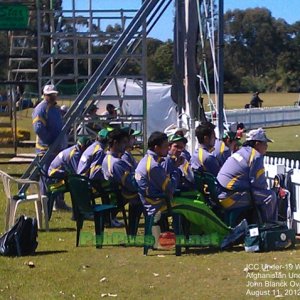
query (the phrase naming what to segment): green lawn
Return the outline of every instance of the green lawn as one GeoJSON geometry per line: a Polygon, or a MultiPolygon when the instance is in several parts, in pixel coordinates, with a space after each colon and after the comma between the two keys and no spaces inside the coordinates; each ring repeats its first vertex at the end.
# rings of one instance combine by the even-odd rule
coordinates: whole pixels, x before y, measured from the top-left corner
{"type": "MultiPolygon", "coordinates": [[[[117,246],[98,249],[91,245],[75,248],[75,223],[70,220],[70,213],[54,212],[50,225],[50,232],[39,232],[39,245],[35,256],[16,258],[0,257],[0,299],[101,299],[101,295],[106,294],[117,295],[116,299],[251,299],[255,299],[245,295],[247,291],[247,282],[254,279],[247,279],[253,272],[245,272],[246,264],[264,264],[284,266],[289,263],[300,264],[299,245],[293,250],[257,254],[245,253],[242,247],[237,247],[232,251],[221,252],[216,249],[191,249],[188,254],[183,253],[182,257],[176,257],[173,250],[150,251],[147,257],[142,256],[142,248],[117,246]],[[30,261],[34,263],[35,267],[31,268],[27,265],[30,261]]],[[[28,204],[19,210],[33,216],[33,205],[28,204]]],[[[83,231],[93,233],[93,223],[86,221],[83,231]]],[[[0,209],[4,211],[4,197],[1,196],[0,209]]],[[[0,228],[3,229],[3,217],[0,221],[0,228]]],[[[116,230],[109,229],[106,231],[111,232],[116,230]]],[[[250,287],[251,292],[256,289],[250,287]]],[[[142,234],[142,228],[138,231],[142,234]]],[[[292,280],[287,278],[287,282],[292,280]]]]}
{"type": "MultiPolygon", "coordinates": [[[[260,93],[260,98],[264,101],[263,103],[263,107],[286,106],[294,105],[294,101],[295,103],[297,101],[299,97],[297,93],[260,93]]],[[[250,93],[246,93],[244,94],[225,94],[224,97],[224,106],[226,109],[243,108],[244,108],[245,104],[250,103],[251,97],[252,99],[252,94],[250,93]]],[[[207,107],[208,100],[207,102],[207,96],[204,96],[204,103],[207,107]]],[[[211,95],[211,100],[212,98],[214,102],[214,95],[211,95]]]]}
{"type": "MultiPolygon", "coordinates": [[[[246,285],[255,280],[247,278],[255,274],[263,273],[262,264],[281,266],[292,264],[294,268],[300,263],[299,243],[295,249],[279,252],[253,254],[244,252],[243,247],[237,247],[232,251],[221,252],[216,249],[191,249],[188,254],[183,253],[182,257],[175,257],[174,250],[162,251],[149,251],[147,258],[142,255],[142,248],[114,246],[97,249],[92,245],[75,248],[75,223],[70,220],[70,213],[54,212],[50,224],[50,232],[39,232],[39,245],[35,256],[16,258],[0,257],[0,299],[99,299],[106,298],[129,299],[253,299],[258,297],[246,295],[248,289],[246,285]],[[259,264],[260,270],[256,271],[246,270],[247,264],[259,264]],[[35,264],[34,269],[28,266],[29,260],[35,264]]],[[[269,146],[270,153],[278,152],[285,156],[291,153],[297,157],[299,149],[299,143],[297,135],[299,131],[299,126],[267,129],[267,134],[276,141],[269,146]]],[[[251,95],[225,95],[226,100],[228,96],[228,107],[243,107],[245,103],[249,102],[251,95]]],[[[21,174],[27,166],[6,164],[0,166],[0,169],[10,173],[21,174]]],[[[0,197],[0,233],[4,228],[4,213],[6,200],[2,191],[0,197]]],[[[30,111],[19,114],[19,118],[22,128],[31,128],[30,111]]],[[[34,216],[34,204],[27,204],[19,207],[19,213],[34,216]]],[[[291,105],[298,97],[293,94],[279,94],[277,99],[284,98],[291,105]]],[[[250,291],[276,291],[285,292],[285,288],[251,288],[250,291]]],[[[83,231],[93,233],[93,223],[86,221],[83,231]]],[[[270,103],[275,104],[272,100],[271,94],[265,95],[261,94],[261,98],[270,103]]],[[[26,152],[35,150],[19,148],[19,152],[26,152]]],[[[299,291],[299,287],[288,289],[292,291],[299,291]]],[[[293,273],[300,275],[300,268],[293,273]]],[[[140,228],[138,233],[142,234],[144,229],[140,228]]],[[[289,274],[285,268],[281,273],[289,274]]],[[[296,295],[285,298],[296,299],[296,295]]],[[[292,279],[283,280],[289,284],[292,279]]],[[[111,233],[116,229],[106,229],[111,233]]],[[[279,278],[271,281],[279,283],[279,278]]],[[[69,195],[66,200],[70,204],[69,195]]],[[[270,296],[262,299],[274,298],[270,296]]]]}

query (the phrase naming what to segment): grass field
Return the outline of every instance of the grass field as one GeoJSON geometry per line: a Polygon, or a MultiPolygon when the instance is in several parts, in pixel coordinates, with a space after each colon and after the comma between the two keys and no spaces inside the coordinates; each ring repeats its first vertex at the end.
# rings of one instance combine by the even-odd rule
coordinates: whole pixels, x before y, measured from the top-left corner
{"type": "MultiPolygon", "coordinates": [[[[296,93],[260,93],[260,98],[264,101],[263,103],[263,107],[286,106],[294,105],[294,104],[298,99],[299,95],[296,93]]],[[[226,109],[243,108],[244,108],[245,104],[250,103],[251,97],[252,99],[252,94],[250,93],[248,94],[225,94],[224,97],[224,106],[226,109]]],[[[207,107],[208,102],[206,96],[204,96],[204,103],[207,107]]],[[[215,100],[214,99],[215,95],[211,95],[211,99],[215,100]]]]}
{"type": "MultiPolygon", "coordinates": [[[[294,269],[291,273],[300,276],[300,266],[299,243],[295,249],[280,252],[258,253],[246,253],[242,247],[235,247],[233,251],[221,252],[217,249],[190,249],[188,254],[183,253],[182,257],[175,257],[174,250],[162,251],[150,251],[147,257],[142,256],[142,248],[116,246],[97,249],[92,245],[75,248],[75,223],[70,220],[70,213],[54,212],[50,224],[50,232],[39,231],[39,245],[35,256],[16,258],[0,257],[0,299],[100,299],[104,298],[133,299],[256,299],[255,295],[247,295],[247,291],[253,293],[270,291],[270,296],[262,297],[264,299],[273,299],[278,290],[281,298],[298,299],[299,285],[293,288],[271,287],[246,287],[250,283],[254,283],[252,276],[265,273],[274,274],[275,271],[265,271],[264,264],[285,268],[280,271],[288,276],[287,264],[291,264],[294,269]],[[259,270],[253,271],[247,269],[247,264],[259,264],[259,270]],[[34,269],[27,266],[30,261],[34,263],[34,269]]],[[[285,128],[273,128],[267,130],[268,134],[275,142],[268,147],[271,153],[277,152],[287,155],[292,152],[297,159],[299,148],[299,125],[285,128]]],[[[261,94],[261,98],[267,103],[280,105],[280,99],[285,99],[289,105],[298,99],[296,94],[281,94],[274,96],[270,94],[261,94]]],[[[227,108],[242,107],[250,100],[251,95],[225,95],[225,100],[227,108]]],[[[12,174],[22,174],[27,165],[20,165],[2,164],[0,169],[12,174]]],[[[20,126],[31,129],[31,113],[23,111],[19,115],[20,126]]],[[[2,191],[0,197],[0,233],[4,228],[4,213],[6,201],[2,191]]],[[[20,207],[19,212],[34,216],[34,207],[31,203],[20,207]]],[[[269,280],[277,284],[285,281],[288,285],[293,281],[299,284],[299,279],[286,278],[269,280]]],[[[83,231],[93,233],[93,222],[86,221],[83,231]]],[[[33,151],[33,149],[23,149],[19,152],[33,151]]],[[[115,229],[106,229],[111,234],[115,229]]],[[[66,200],[70,204],[69,195],[66,200]]],[[[140,227],[139,234],[144,231],[140,227]]],[[[265,280],[256,280],[260,283],[265,280]]]]}

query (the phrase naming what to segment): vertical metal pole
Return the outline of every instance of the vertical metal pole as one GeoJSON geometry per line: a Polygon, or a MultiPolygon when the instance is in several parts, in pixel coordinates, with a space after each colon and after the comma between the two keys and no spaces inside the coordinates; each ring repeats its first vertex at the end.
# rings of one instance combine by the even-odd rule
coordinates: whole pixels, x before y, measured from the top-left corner
{"type": "Polygon", "coordinates": [[[41,99],[42,89],[42,70],[41,53],[42,49],[41,44],[41,13],[39,1],[37,0],[36,3],[37,21],[37,60],[38,76],[38,80],[37,78],[38,84],[38,101],[42,100],[41,99]]]}
{"type": "Polygon", "coordinates": [[[92,73],[92,57],[91,59],[92,51],[92,37],[93,23],[92,25],[93,20],[92,15],[93,17],[92,4],[92,0],[89,0],[89,34],[90,34],[88,38],[88,76],[90,77],[92,73]]]}
{"type": "MultiPolygon", "coordinates": [[[[143,97],[142,101],[143,101],[142,105],[143,109],[143,146],[144,153],[147,148],[147,44],[146,40],[147,34],[147,23],[146,18],[142,25],[142,66],[143,86],[142,85],[143,93],[143,97]]],[[[144,0],[142,0],[143,4],[144,0]]]]}
{"type": "Polygon", "coordinates": [[[76,87],[78,83],[78,50],[77,52],[78,46],[78,38],[76,30],[76,27],[77,23],[75,10],[76,10],[75,4],[75,0],[73,0],[72,3],[72,8],[73,26],[73,58],[74,56],[73,64],[75,81],[76,87]]]}
{"type": "Polygon", "coordinates": [[[185,4],[184,0],[176,0],[175,6],[176,16],[175,20],[176,22],[176,34],[175,32],[176,40],[174,41],[176,44],[176,57],[173,58],[177,60],[174,65],[177,67],[176,74],[177,72],[177,95],[178,109],[179,119],[178,123],[179,127],[182,127],[182,116],[185,99],[184,75],[184,67],[185,63],[184,56],[184,49],[186,32],[185,21],[185,4]]]}
{"type": "Polygon", "coordinates": [[[218,96],[218,120],[219,138],[223,138],[224,127],[223,129],[224,117],[223,113],[224,107],[224,85],[223,87],[224,81],[224,26],[224,5],[223,0],[219,0],[219,21],[218,28],[219,26],[218,35],[218,67],[219,75],[218,96]]]}
{"type": "Polygon", "coordinates": [[[51,58],[50,62],[51,74],[51,84],[55,84],[54,80],[55,68],[55,63],[54,59],[56,48],[55,50],[54,39],[55,30],[54,19],[54,15],[52,1],[50,1],[50,11],[49,15],[50,31],[50,48],[51,58]]]}

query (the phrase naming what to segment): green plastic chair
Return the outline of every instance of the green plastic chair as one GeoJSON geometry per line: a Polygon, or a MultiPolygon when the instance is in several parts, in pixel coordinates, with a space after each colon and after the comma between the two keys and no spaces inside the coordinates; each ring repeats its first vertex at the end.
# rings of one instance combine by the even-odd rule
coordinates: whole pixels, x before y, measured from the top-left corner
{"type": "Polygon", "coordinates": [[[204,195],[205,201],[212,207],[222,208],[219,202],[218,198],[217,189],[216,191],[217,182],[216,177],[211,174],[212,173],[204,172],[194,171],[195,185],[197,190],[204,195]]]}
{"type": "MultiPolygon", "coordinates": [[[[152,227],[154,223],[154,215],[149,215],[145,217],[144,232],[144,244],[143,253],[146,257],[149,249],[152,248],[152,244],[148,242],[151,241],[152,231],[152,227]]],[[[167,216],[172,216],[173,220],[173,227],[175,235],[178,236],[183,234],[182,225],[182,218],[181,214],[175,213],[164,212],[163,214],[167,214],[167,216]]],[[[175,245],[175,255],[177,256],[181,256],[181,248],[183,248],[179,245],[175,245]]]]}
{"type": "Polygon", "coordinates": [[[94,214],[94,219],[96,239],[96,248],[102,248],[102,240],[104,229],[104,217],[105,213],[109,213],[111,210],[116,209],[116,205],[106,204],[95,204],[94,198],[92,194],[92,187],[89,179],[83,176],[77,175],[70,175],[68,179],[68,185],[71,196],[74,217],[76,221],[76,228],[77,232],[76,237],[76,248],[79,244],[80,234],[83,224],[86,215],[90,214],[94,214]]]}
{"type": "MultiPolygon", "coordinates": [[[[169,197],[165,196],[166,210],[162,212],[162,217],[165,216],[172,216],[173,223],[173,228],[175,236],[179,236],[183,234],[183,223],[185,219],[184,218],[180,213],[175,213],[172,209],[171,203],[169,197]]],[[[146,256],[148,253],[148,249],[153,248],[150,242],[148,241],[151,241],[152,233],[152,227],[154,223],[154,215],[147,215],[147,213],[145,213],[146,217],[145,216],[144,233],[144,243],[143,254],[146,256]]],[[[180,245],[175,245],[175,255],[177,256],[181,256],[182,248],[180,245]]]]}
{"type": "Polygon", "coordinates": [[[68,192],[69,192],[67,181],[67,179],[65,179],[63,184],[58,185],[57,183],[52,183],[47,186],[47,196],[49,200],[48,201],[48,216],[50,222],[50,220],[52,215],[54,203],[56,196],[62,193],[64,194],[68,192]]]}
{"type": "MultiPolygon", "coordinates": [[[[233,228],[244,218],[248,219],[249,223],[253,217],[252,212],[255,208],[254,204],[249,205],[249,207],[236,208],[228,211],[226,211],[220,203],[218,197],[217,190],[216,188],[218,183],[216,177],[210,173],[204,172],[194,171],[195,177],[195,182],[197,190],[203,194],[206,202],[212,209],[216,214],[218,216],[229,226],[233,228]]],[[[258,216],[259,218],[259,213],[256,213],[258,216]]],[[[248,192],[251,193],[251,191],[248,192]]]]}
{"type": "MultiPolygon", "coordinates": [[[[126,233],[128,236],[129,232],[129,228],[125,207],[125,202],[122,197],[121,188],[110,180],[93,180],[95,181],[91,181],[92,185],[94,188],[94,195],[96,195],[107,201],[108,200],[111,204],[116,205],[116,210],[121,211],[125,227],[126,233]]],[[[110,222],[110,217],[109,220],[110,222]]]]}

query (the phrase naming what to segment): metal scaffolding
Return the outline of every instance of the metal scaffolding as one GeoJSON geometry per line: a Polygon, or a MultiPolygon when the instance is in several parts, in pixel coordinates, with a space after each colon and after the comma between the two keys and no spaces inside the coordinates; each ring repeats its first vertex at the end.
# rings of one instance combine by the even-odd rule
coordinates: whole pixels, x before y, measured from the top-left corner
{"type": "MultiPolygon", "coordinates": [[[[46,162],[51,152],[60,142],[63,137],[78,118],[86,113],[92,102],[101,99],[101,92],[109,81],[117,77],[139,80],[141,84],[143,92],[140,98],[143,104],[143,112],[141,120],[143,124],[144,137],[146,137],[147,104],[146,97],[147,84],[146,79],[146,37],[162,13],[172,1],[160,0],[143,0],[141,7],[137,11],[131,10],[117,10],[101,11],[93,9],[91,0],[87,10],[76,10],[76,1],[72,0],[72,6],[70,10],[56,10],[37,6],[37,22],[38,58],[39,64],[38,73],[40,90],[43,84],[51,82],[59,86],[64,81],[72,81],[78,84],[80,81],[87,82],[79,92],[65,116],[65,124],[60,135],[52,145],[41,160],[40,164],[46,162]],[[120,30],[102,30],[101,24],[109,20],[120,20],[120,30]],[[138,73],[126,74],[126,65],[133,62],[139,66],[138,73]],[[81,74],[79,68],[81,60],[87,61],[87,74],[81,74]],[[61,65],[71,62],[73,63],[72,71],[63,67],[61,75],[57,71],[61,65]],[[93,50],[104,45],[96,45],[103,40],[107,50],[104,54],[93,50]],[[81,53],[80,43],[87,43],[86,51],[81,53]],[[81,30],[83,25],[90,30],[81,30]],[[100,94],[99,98],[95,99],[94,94],[100,94]],[[108,18],[105,13],[111,14],[108,18]],[[68,51],[64,53],[66,46],[68,51]]],[[[36,161],[34,161],[23,175],[23,177],[36,178],[38,171],[36,167],[36,161]]],[[[132,117],[127,121],[131,121],[132,117]]]]}
{"type": "MultiPolygon", "coordinates": [[[[26,1],[3,1],[12,5],[22,5],[27,7],[29,12],[28,25],[25,31],[13,30],[8,32],[10,49],[8,60],[8,77],[4,84],[9,84],[11,97],[10,102],[11,112],[16,116],[16,109],[12,109],[16,104],[17,86],[22,85],[35,84],[39,102],[42,96],[42,87],[46,84],[55,84],[60,92],[61,97],[76,98],[87,84],[98,67],[104,62],[106,58],[111,56],[112,49],[116,45],[131,23],[138,14],[140,10],[128,9],[101,10],[97,9],[99,2],[90,0],[85,3],[78,0],[63,0],[61,7],[59,1],[28,0],[26,1]]],[[[85,114],[92,103],[106,99],[101,94],[110,81],[118,78],[133,79],[143,88],[140,96],[126,94],[127,99],[141,100],[142,110],[140,115],[130,116],[130,120],[124,115],[120,117],[121,123],[139,122],[146,138],[146,93],[147,89],[146,70],[146,37],[160,16],[172,1],[168,1],[154,1],[154,9],[143,19],[119,54],[117,59],[111,65],[106,75],[95,87],[88,99],[82,112],[78,114],[74,123],[81,123],[85,114]]],[[[124,93],[118,91],[119,106],[122,113],[122,105],[124,98],[124,93]]],[[[14,144],[16,153],[17,141],[15,133],[14,144]]],[[[16,117],[13,117],[11,122],[16,125],[16,117]]]]}

